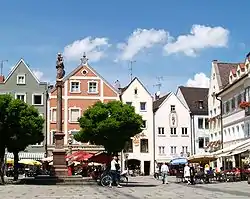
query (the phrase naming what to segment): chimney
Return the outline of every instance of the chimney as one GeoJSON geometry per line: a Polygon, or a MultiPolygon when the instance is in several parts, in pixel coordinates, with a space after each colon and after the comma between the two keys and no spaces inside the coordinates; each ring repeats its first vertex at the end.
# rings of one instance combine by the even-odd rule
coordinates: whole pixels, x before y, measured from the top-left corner
{"type": "Polygon", "coordinates": [[[2,75],[0,75],[0,83],[4,83],[5,79],[6,78],[2,75]]]}
{"type": "Polygon", "coordinates": [[[158,100],[160,97],[160,91],[157,91],[155,94],[155,100],[158,100]]]}

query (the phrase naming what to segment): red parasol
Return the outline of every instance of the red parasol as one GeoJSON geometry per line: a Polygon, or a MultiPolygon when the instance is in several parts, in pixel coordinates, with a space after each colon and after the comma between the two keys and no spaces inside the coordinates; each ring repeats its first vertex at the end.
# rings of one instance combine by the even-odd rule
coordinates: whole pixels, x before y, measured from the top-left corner
{"type": "Polygon", "coordinates": [[[80,151],[76,152],[72,154],[66,156],[67,161],[69,159],[72,161],[78,161],[76,162],[86,161],[94,155],[94,154],[83,151],[80,151]]]}
{"type": "Polygon", "coordinates": [[[107,164],[111,162],[112,158],[113,157],[105,153],[102,153],[91,157],[90,159],[89,157],[89,162],[94,162],[98,163],[107,164]]]}

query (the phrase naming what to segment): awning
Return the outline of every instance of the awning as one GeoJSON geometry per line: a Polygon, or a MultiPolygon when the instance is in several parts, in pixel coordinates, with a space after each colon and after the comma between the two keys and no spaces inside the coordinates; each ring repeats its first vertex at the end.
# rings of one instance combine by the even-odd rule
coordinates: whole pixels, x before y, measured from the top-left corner
{"type": "Polygon", "coordinates": [[[243,153],[249,150],[250,149],[244,149],[240,150],[232,151],[231,152],[220,155],[219,157],[228,157],[239,154],[243,153]]]}
{"type": "MultiPolygon", "coordinates": [[[[19,154],[19,158],[20,160],[23,159],[27,159],[40,160],[44,158],[45,157],[45,153],[41,153],[37,152],[39,153],[24,152],[20,152],[19,154]]],[[[13,159],[14,157],[13,153],[9,153],[8,151],[7,156],[7,158],[9,158],[13,159]]]]}

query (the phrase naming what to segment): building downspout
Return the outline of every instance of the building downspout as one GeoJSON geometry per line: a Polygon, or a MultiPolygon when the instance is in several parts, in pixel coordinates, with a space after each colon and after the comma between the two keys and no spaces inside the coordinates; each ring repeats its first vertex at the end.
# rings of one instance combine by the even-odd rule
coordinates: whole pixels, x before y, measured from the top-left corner
{"type": "Polygon", "coordinates": [[[190,112],[190,127],[191,141],[191,155],[193,155],[193,135],[192,122],[192,115],[190,112]]]}
{"type": "Polygon", "coordinates": [[[45,119],[46,117],[45,126],[46,130],[45,131],[45,158],[49,157],[48,156],[48,145],[47,141],[48,137],[48,131],[47,133],[48,129],[47,131],[48,123],[47,125],[48,119],[47,114],[48,116],[48,109],[47,111],[48,107],[48,95],[49,97],[48,91],[48,87],[47,85],[46,92],[46,96],[45,111],[45,119]]]}
{"type": "Polygon", "coordinates": [[[156,158],[155,151],[155,112],[153,112],[153,168],[154,174],[156,172],[155,169],[155,163],[156,159],[155,156],[156,158]]]}
{"type": "Polygon", "coordinates": [[[196,137],[195,126],[194,117],[192,114],[192,124],[193,132],[193,136],[194,150],[194,156],[196,153],[196,144],[195,143],[196,137]]]}

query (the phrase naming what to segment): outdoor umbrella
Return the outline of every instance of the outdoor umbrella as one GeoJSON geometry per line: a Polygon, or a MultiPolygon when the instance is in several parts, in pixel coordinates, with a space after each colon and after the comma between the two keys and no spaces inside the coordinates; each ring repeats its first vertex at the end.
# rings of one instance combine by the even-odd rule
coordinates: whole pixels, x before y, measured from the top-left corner
{"type": "Polygon", "coordinates": [[[35,160],[29,159],[23,159],[18,162],[20,164],[31,165],[35,165],[38,166],[43,164],[35,160]]]}
{"type": "Polygon", "coordinates": [[[6,163],[9,164],[14,164],[14,159],[7,158],[6,163]]]}
{"type": "Polygon", "coordinates": [[[186,164],[188,162],[186,158],[177,158],[172,160],[169,162],[173,165],[175,165],[186,164]]]}

